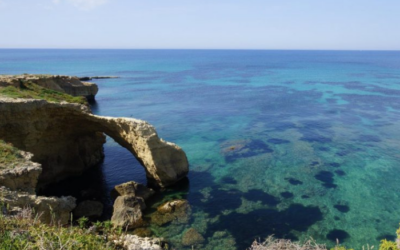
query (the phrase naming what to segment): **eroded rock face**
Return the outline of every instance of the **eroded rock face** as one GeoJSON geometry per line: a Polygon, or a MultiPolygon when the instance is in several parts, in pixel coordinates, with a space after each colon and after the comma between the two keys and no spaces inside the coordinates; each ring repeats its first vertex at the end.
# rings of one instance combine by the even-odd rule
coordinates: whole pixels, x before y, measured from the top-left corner
{"type": "Polygon", "coordinates": [[[3,186],[13,191],[22,191],[34,194],[37,184],[39,176],[42,171],[41,165],[37,163],[30,161],[33,155],[29,153],[25,152],[20,152],[24,157],[24,161],[20,162],[16,164],[10,164],[10,166],[3,166],[0,170],[0,186],[3,186]]]}
{"type": "Polygon", "coordinates": [[[124,229],[131,229],[143,226],[142,212],[146,207],[143,199],[139,197],[136,197],[132,195],[126,195],[124,196],[120,196],[115,200],[114,205],[114,209],[113,214],[111,220],[112,224],[116,227],[121,227],[124,229]]]}
{"type": "Polygon", "coordinates": [[[75,77],[58,75],[36,75],[24,74],[26,75],[6,76],[0,76],[0,86],[7,86],[11,85],[15,87],[19,87],[20,81],[29,81],[34,83],[42,87],[61,92],[74,96],[83,96],[88,98],[88,100],[94,100],[95,96],[98,91],[98,87],[95,83],[82,82],[79,78],[75,77]]]}
{"type": "Polygon", "coordinates": [[[156,193],[155,192],[155,191],[139,183],[133,182],[135,181],[132,181],[125,183],[115,186],[115,190],[120,196],[127,195],[132,195],[138,197],[140,197],[146,200],[156,193]]]}
{"type": "Polygon", "coordinates": [[[45,184],[81,173],[86,169],[100,162],[103,157],[103,150],[102,146],[105,141],[104,133],[116,140],[120,145],[128,149],[144,166],[149,183],[162,187],[171,185],[188,175],[188,162],[184,151],[176,145],[165,141],[159,138],[153,126],[144,121],[128,118],[122,118],[104,117],[92,115],[87,107],[78,104],[64,103],[50,103],[44,100],[22,99],[0,98],[0,138],[12,144],[19,149],[33,153],[33,161],[41,163],[43,169],[39,182],[45,184]]]}
{"type": "Polygon", "coordinates": [[[58,198],[59,197],[50,197],[38,196],[24,192],[12,191],[4,187],[0,187],[0,192],[1,202],[7,210],[7,212],[12,214],[17,212],[26,207],[33,208],[38,217],[42,222],[47,223],[54,223],[67,224],[70,217],[71,211],[75,208],[76,204],[75,198],[70,196],[58,198]]]}

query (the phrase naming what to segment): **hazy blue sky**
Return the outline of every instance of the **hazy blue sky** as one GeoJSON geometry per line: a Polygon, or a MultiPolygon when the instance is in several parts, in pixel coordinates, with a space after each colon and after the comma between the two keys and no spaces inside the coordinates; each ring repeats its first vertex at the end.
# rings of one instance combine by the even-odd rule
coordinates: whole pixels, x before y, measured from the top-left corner
{"type": "Polygon", "coordinates": [[[222,0],[70,0],[0,0],[0,48],[183,48],[226,49],[346,49],[363,50],[367,49],[400,50],[400,0],[222,0]]]}

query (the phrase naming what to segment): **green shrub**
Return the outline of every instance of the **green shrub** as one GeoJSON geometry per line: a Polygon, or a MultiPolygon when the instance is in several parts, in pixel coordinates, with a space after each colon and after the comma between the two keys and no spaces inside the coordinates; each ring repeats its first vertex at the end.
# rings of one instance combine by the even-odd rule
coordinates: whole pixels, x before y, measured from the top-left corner
{"type": "Polygon", "coordinates": [[[12,250],[23,249],[44,249],[48,250],[57,249],[73,250],[78,249],[91,249],[102,250],[119,249],[113,242],[113,240],[118,238],[119,234],[113,231],[108,234],[98,232],[94,232],[88,229],[72,226],[65,227],[59,226],[52,226],[45,224],[43,224],[34,218],[28,217],[15,216],[11,217],[2,215],[0,213],[0,249],[8,249],[12,250]]]}

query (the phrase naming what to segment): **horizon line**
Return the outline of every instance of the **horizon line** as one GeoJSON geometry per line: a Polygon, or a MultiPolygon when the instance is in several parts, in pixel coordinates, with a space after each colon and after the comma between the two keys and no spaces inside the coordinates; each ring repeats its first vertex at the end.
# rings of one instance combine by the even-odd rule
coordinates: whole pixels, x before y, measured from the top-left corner
{"type": "Polygon", "coordinates": [[[292,51],[361,51],[359,52],[366,51],[375,51],[399,52],[400,49],[264,49],[230,48],[60,48],[5,48],[1,48],[0,46],[0,50],[203,50],[201,51],[210,50],[214,50],[237,51],[292,51]]]}

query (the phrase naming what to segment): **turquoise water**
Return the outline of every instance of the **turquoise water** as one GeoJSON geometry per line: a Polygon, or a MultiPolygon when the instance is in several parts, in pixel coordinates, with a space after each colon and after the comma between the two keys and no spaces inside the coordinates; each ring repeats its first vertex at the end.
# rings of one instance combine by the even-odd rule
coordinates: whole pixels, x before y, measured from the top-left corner
{"type": "MultiPolygon", "coordinates": [[[[299,240],[311,237],[332,247],[337,238],[345,245],[357,248],[367,244],[377,245],[381,238],[393,239],[400,220],[400,96],[400,52],[316,51],[216,51],[166,50],[0,50],[0,74],[41,73],[87,76],[100,75],[121,76],[117,79],[95,80],[100,89],[93,112],[100,115],[134,117],[148,121],[156,127],[160,137],[178,144],[185,150],[190,162],[189,180],[174,189],[167,190],[150,202],[147,216],[151,216],[154,207],[168,199],[181,198],[189,200],[192,210],[190,224],[173,224],[163,226],[149,225],[154,235],[169,238],[174,246],[181,249],[182,232],[191,227],[195,228],[207,239],[201,249],[246,249],[253,240],[271,235],[299,240]]],[[[109,139],[105,145],[106,159],[100,168],[89,174],[99,190],[106,194],[102,199],[108,206],[108,215],[112,198],[108,194],[114,185],[131,180],[146,182],[143,170],[125,149],[109,139]]],[[[88,181],[77,181],[88,186],[88,181]]]]}

